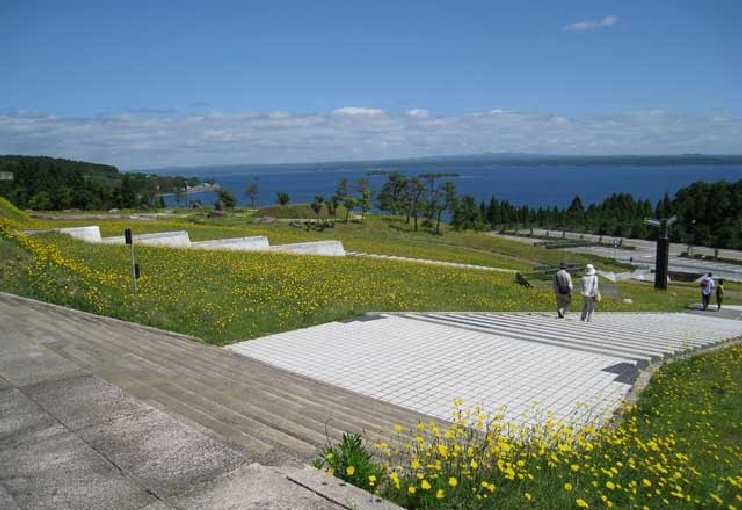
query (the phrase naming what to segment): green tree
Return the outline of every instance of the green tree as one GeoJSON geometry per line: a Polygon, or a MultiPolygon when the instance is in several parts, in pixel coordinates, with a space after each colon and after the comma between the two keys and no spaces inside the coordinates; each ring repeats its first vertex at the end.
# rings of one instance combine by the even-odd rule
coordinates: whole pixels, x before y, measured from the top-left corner
{"type": "Polygon", "coordinates": [[[320,212],[324,203],[325,203],[325,199],[323,195],[316,195],[315,200],[311,205],[312,210],[315,212],[317,220],[317,225],[319,225],[320,212]]]}
{"type": "Polygon", "coordinates": [[[409,223],[411,218],[413,222],[413,231],[418,232],[418,227],[419,207],[421,198],[425,190],[425,185],[417,176],[409,179],[409,194],[408,213],[406,223],[409,223]]]}
{"type": "Polygon", "coordinates": [[[245,190],[245,194],[246,198],[250,201],[250,208],[254,208],[255,204],[255,200],[256,200],[259,194],[259,188],[257,182],[253,181],[252,183],[248,184],[245,190]]]}
{"type": "Polygon", "coordinates": [[[48,191],[39,191],[30,199],[29,204],[33,210],[40,211],[45,211],[50,209],[52,204],[48,191]]]}
{"type": "Polygon", "coordinates": [[[465,194],[461,199],[455,212],[451,224],[455,230],[479,229],[481,223],[480,210],[476,202],[475,197],[469,194],[465,194]]]}
{"type": "Polygon", "coordinates": [[[354,197],[350,196],[349,196],[345,198],[344,202],[344,206],[346,210],[345,223],[348,223],[349,217],[350,214],[355,207],[356,205],[356,201],[354,197]]]}
{"type": "Polygon", "coordinates": [[[337,216],[337,211],[340,204],[340,199],[337,195],[333,195],[331,199],[327,204],[328,208],[328,212],[332,219],[332,226],[334,227],[336,222],[337,216]]]}
{"type": "Polygon", "coordinates": [[[389,212],[395,215],[407,209],[409,190],[409,182],[408,178],[399,172],[392,172],[388,174],[388,179],[376,196],[379,210],[389,212]]]}
{"type": "Polygon", "coordinates": [[[235,196],[230,190],[221,189],[217,192],[218,200],[221,200],[226,208],[234,208],[237,201],[235,196]]]}
{"type": "Polygon", "coordinates": [[[368,179],[360,178],[358,181],[358,192],[359,190],[358,204],[361,210],[362,218],[364,218],[370,209],[371,205],[371,193],[368,186],[368,179]]]}
{"type": "Polygon", "coordinates": [[[288,204],[289,202],[289,196],[288,192],[283,191],[279,191],[277,194],[277,201],[279,205],[284,206],[288,204]]]}

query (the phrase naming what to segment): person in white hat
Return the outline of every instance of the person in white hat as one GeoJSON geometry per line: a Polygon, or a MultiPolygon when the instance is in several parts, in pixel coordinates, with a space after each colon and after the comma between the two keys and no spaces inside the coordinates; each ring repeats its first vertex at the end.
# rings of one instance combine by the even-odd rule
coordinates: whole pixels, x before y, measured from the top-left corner
{"type": "Polygon", "coordinates": [[[594,306],[596,299],[596,295],[599,295],[599,282],[593,264],[587,264],[585,274],[581,280],[581,293],[584,298],[584,303],[580,318],[581,321],[592,321],[592,317],[594,310],[594,306]]]}

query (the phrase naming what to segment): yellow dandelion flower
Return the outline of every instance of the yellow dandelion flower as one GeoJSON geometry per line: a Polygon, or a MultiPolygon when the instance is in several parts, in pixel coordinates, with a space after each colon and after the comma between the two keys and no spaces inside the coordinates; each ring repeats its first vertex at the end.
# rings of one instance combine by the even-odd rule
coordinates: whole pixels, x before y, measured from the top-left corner
{"type": "Polygon", "coordinates": [[[458,482],[457,478],[453,477],[450,477],[448,481],[448,485],[453,488],[457,486],[458,482]]]}
{"type": "Polygon", "coordinates": [[[576,503],[579,508],[589,508],[589,504],[584,500],[582,499],[578,499],[577,498],[576,503]]]}
{"type": "Polygon", "coordinates": [[[445,493],[444,489],[438,489],[436,492],[436,496],[435,494],[436,499],[442,499],[445,497],[445,493]]]}
{"type": "Polygon", "coordinates": [[[355,472],[355,467],[351,465],[348,465],[346,469],[346,473],[348,476],[352,476],[355,472]]]}
{"type": "Polygon", "coordinates": [[[568,492],[572,491],[573,487],[572,483],[568,482],[565,482],[564,485],[564,490],[568,492]]]}

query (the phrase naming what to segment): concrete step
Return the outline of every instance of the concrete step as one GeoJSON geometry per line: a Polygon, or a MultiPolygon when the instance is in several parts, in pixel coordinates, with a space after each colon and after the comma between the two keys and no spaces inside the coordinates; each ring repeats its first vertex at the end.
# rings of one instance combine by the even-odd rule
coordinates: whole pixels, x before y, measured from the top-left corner
{"type": "Polygon", "coordinates": [[[474,313],[468,314],[446,313],[399,314],[409,319],[432,321],[439,324],[455,326],[530,341],[590,352],[625,357],[639,361],[647,361],[671,356],[723,342],[735,331],[736,321],[729,321],[728,326],[708,330],[696,323],[695,317],[684,314],[649,314],[607,318],[606,316],[619,314],[601,314],[599,321],[588,324],[573,320],[559,321],[549,315],[539,314],[516,314],[474,313]]]}
{"type": "Polygon", "coordinates": [[[703,322],[688,314],[597,314],[595,322],[581,323],[574,315],[562,321],[549,313],[380,313],[379,320],[357,321],[351,334],[339,326],[324,327],[317,335],[309,328],[299,335],[289,332],[231,345],[228,349],[304,375],[441,419],[449,418],[453,400],[462,397],[465,406],[482,405],[490,414],[502,406],[506,409],[506,419],[534,424],[539,415],[530,404],[535,400],[559,419],[576,425],[609,416],[628,394],[643,366],[654,360],[725,342],[742,334],[742,322],[724,319],[703,322]]]}
{"type": "MultiPolygon", "coordinates": [[[[258,362],[250,362],[225,350],[202,344],[199,350],[184,359],[177,353],[170,353],[169,349],[173,344],[186,343],[177,340],[166,344],[161,341],[154,342],[135,338],[128,338],[107,346],[123,349],[117,352],[117,356],[137,356],[140,364],[167,367],[178,366],[188,378],[196,378],[203,374],[213,384],[219,383],[227,387],[236,384],[244,384],[246,368],[254,376],[249,378],[249,391],[262,391],[270,395],[270,399],[279,399],[281,404],[290,407],[316,405],[315,393],[312,386],[318,384],[285,372],[276,370],[258,362]],[[226,377],[226,381],[221,380],[226,377]]],[[[344,403],[351,395],[341,390],[335,395],[330,394],[322,404],[323,412],[335,411],[339,414],[352,416],[359,414],[353,402],[350,406],[344,403]]],[[[378,413],[366,407],[362,413],[366,422],[375,418],[385,423],[398,414],[378,413]]],[[[93,344],[97,345],[96,341],[92,340],[93,344]]]]}
{"type": "Polygon", "coordinates": [[[311,460],[315,447],[324,444],[328,435],[334,439],[339,439],[344,431],[366,431],[388,440],[396,422],[412,430],[417,422],[430,418],[278,370],[216,347],[165,336],[158,338],[148,330],[141,335],[118,331],[107,321],[86,318],[91,327],[82,327],[69,321],[47,333],[57,341],[46,345],[61,355],[74,361],[87,370],[112,382],[151,404],[175,412],[265,456],[263,444],[277,445],[306,460],[311,460]]]}

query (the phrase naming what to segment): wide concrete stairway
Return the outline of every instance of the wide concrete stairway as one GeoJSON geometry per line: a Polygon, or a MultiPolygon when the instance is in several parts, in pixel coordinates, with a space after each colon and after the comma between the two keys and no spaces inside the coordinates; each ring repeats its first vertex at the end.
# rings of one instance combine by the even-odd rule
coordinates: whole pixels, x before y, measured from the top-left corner
{"type": "MultiPolygon", "coordinates": [[[[703,321],[703,316],[687,313],[598,313],[594,322],[577,324],[577,328],[565,328],[561,321],[554,320],[554,314],[536,313],[407,313],[395,314],[401,317],[472,330],[534,343],[611,356],[618,356],[635,361],[640,368],[652,362],[720,344],[742,333],[739,322],[724,320],[703,321]]],[[[574,322],[579,314],[574,312],[567,322],[574,322]]],[[[715,314],[709,313],[706,317],[715,319],[720,318],[715,314]]]]}
{"type": "MultiPolygon", "coordinates": [[[[119,387],[129,394],[248,451],[253,461],[269,465],[296,464],[314,459],[318,446],[325,444],[328,436],[336,440],[345,432],[366,432],[370,438],[388,439],[393,433],[394,424],[399,423],[412,430],[420,420],[430,421],[430,417],[285,371],[185,336],[67,309],[0,293],[0,332],[39,346],[39,356],[23,363],[58,359],[72,362],[78,367],[119,387]]],[[[0,364],[0,369],[11,379],[34,368],[27,366],[15,366],[10,362],[0,364]]]]}
{"type": "Polygon", "coordinates": [[[573,312],[564,320],[557,319],[555,313],[389,313],[369,314],[360,321],[345,323],[334,322],[230,345],[228,349],[277,367],[444,420],[450,418],[453,402],[461,398],[468,408],[478,405],[488,414],[503,408],[505,421],[533,425],[543,420],[544,413],[552,413],[556,419],[578,426],[607,420],[624,401],[649,364],[707,348],[712,348],[742,337],[742,322],[734,310],[723,313],[596,313],[595,322],[581,322],[573,312]]]}

